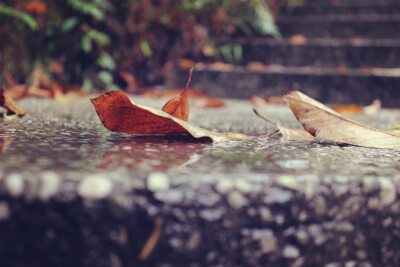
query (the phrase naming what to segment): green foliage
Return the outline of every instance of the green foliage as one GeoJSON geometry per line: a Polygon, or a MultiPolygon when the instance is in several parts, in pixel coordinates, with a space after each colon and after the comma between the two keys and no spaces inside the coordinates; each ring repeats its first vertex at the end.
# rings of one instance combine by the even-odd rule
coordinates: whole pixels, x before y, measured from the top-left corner
{"type": "Polygon", "coordinates": [[[36,30],[38,29],[38,25],[34,18],[27,13],[14,8],[1,5],[0,6],[0,16],[2,15],[6,15],[11,16],[19,20],[29,26],[32,30],[36,30]]]}
{"type": "Polygon", "coordinates": [[[248,19],[256,29],[257,29],[262,33],[266,34],[270,34],[276,38],[280,38],[281,36],[274,22],[274,18],[266,5],[263,1],[259,0],[252,0],[253,4],[255,8],[255,13],[254,15],[249,17],[248,19]]]}
{"type": "Polygon", "coordinates": [[[242,59],[242,48],[240,45],[236,44],[228,44],[226,45],[220,46],[218,49],[219,53],[221,54],[225,61],[226,61],[231,64],[235,64],[240,63],[240,62],[242,59]]]}
{"type": "Polygon", "coordinates": [[[4,0],[0,7],[0,40],[8,40],[0,43],[0,85],[25,82],[36,63],[44,65],[53,78],[64,84],[80,84],[87,90],[94,88],[102,88],[115,89],[124,84],[118,74],[122,71],[127,71],[138,77],[145,83],[161,83],[165,62],[187,57],[197,60],[222,60],[234,64],[239,64],[242,57],[241,46],[233,44],[218,45],[216,40],[263,34],[280,37],[273,19],[265,0],[170,0],[166,1],[148,0],[68,0],[64,1],[50,0],[33,1],[29,0],[4,0]],[[55,71],[53,62],[63,66],[63,71],[55,71]],[[206,48],[212,49],[212,53],[205,53],[206,48]]]}
{"type": "Polygon", "coordinates": [[[98,65],[106,69],[111,70],[115,70],[116,66],[114,59],[108,53],[103,51],[100,55],[97,60],[98,65]]]}
{"type": "MultiPolygon", "coordinates": [[[[80,0],[68,0],[68,4],[75,9],[83,14],[87,14],[92,16],[95,19],[101,21],[105,19],[105,15],[101,9],[98,3],[91,3],[80,0]]],[[[98,2],[100,1],[95,1],[98,2]]]]}
{"type": "Polygon", "coordinates": [[[68,19],[64,20],[61,26],[62,33],[63,32],[68,32],[78,25],[79,21],[78,18],[74,17],[70,17],[72,18],[66,18],[68,19]]]}

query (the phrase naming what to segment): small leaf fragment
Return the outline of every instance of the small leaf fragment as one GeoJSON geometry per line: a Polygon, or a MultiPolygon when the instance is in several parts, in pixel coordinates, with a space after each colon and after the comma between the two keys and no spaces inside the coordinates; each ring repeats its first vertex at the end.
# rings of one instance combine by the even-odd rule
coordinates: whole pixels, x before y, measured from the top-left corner
{"type": "Polygon", "coordinates": [[[291,128],[284,126],[281,124],[267,117],[262,115],[254,108],[253,109],[253,110],[257,116],[275,125],[281,133],[284,138],[288,139],[299,140],[312,141],[316,140],[316,138],[308,133],[308,132],[303,130],[291,128]]]}
{"type": "Polygon", "coordinates": [[[0,88],[0,106],[2,106],[7,109],[9,115],[10,114],[15,114],[18,116],[24,116],[26,113],[26,111],[19,105],[9,96],[6,94],[3,88],[0,88]]]}
{"type": "Polygon", "coordinates": [[[372,104],[364,107],[357,105],[353,104],[343,105],[336,105],[329,107],[332,109],[341,114],[346,116],[360,114],[372,115],[377,113],[381,108],[381,102],[379,99],[375,99],[372,104]]]}

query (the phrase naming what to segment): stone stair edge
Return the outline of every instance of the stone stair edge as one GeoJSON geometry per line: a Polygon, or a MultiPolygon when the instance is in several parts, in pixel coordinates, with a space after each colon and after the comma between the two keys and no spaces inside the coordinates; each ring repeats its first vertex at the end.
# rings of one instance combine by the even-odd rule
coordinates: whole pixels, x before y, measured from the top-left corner
{"type": "Polygon", "coordinates": [[[279,9],[280,15],[290,14],[303,15],[317,13],[333,14],[337,14],[341,13],[344,14],[348,13],[355,14],[385,13],[386,12],[391,14],[397,12],[400,8],[400,3],[398,4],[394,4],[389,6],[381,5],[373,5],[367,6],[363,5],[355,6],[328,6],[310,5],[286,7],[282,7],[279,9]]]}
{"type": "Polygon", "coordinates": [[[305,23],[316,22],[314,23],[325,22],[333,22],[337,23],[342,22],[352,22],[356,23],[367,22],[377,22],[375,21],[384,22],[396,22],[400,21],[400,14],[343,14],[337,15],[339,14],[318,14],[315,15],[283,16],[278,17],[276,21],[277,23],[284,22],[305,23]]]}
{"type": "Polygon", "coordinates": [[[304,4],[304,6],[314,5],[321,6],[332,6],[330,7],[339,6],[362,6],[377,5],[386,6],[394,4],[399,4],[399,0],[378,0],[380,1],[374,0],[330,0],[332,1],[326,0],[306,0],[304,4]]]}
{"type": "MultiPolygon", "coordinates": [[[[365,66],[364,68],[348,68],[344,66],[342,68],[338,67],[325,67],[303,66],[287,66],[276,64],[265,65],[265,69],[250,69],[242,65],[234,65],[226,64],[228,65],[227,69],[219,68],[213,69],[212,64],[205,64],[201,62],[195,64],[195,72],[201,72],[218,73],[218,72],[235,74],[246,73],[262,74],[266,75],[279,74],[316,76],[346,76],[369,77],[400,78],[400,68],[381,68],[365,66]]],[[[173,69],[180,71],[189,70],[174,65],[173,69]]]]}
{"type": "MultiPolygon", "coordinates": [[[[380,39],[374,39],[364,38],[356,36],[352,38],[319,38],[313,37],[307,38],[302,42],[296,44],[296,40],[292,40],[297,36],[288,37],[286,37],[279,39],[267,36],[263,37],[236,38],[230,39],[221,39],[217,42],[222,45],[225,44],[233,44],[253,46],[258,46],[262,45],[271,46],[279,46],[283,45],[288,46],[305,46],[309,45],[320,46],[331,46],[340,47],[345,46],[364,47],[368,46],[373,47],[400,47],[400,39],[388,39],[384,38],[380,39]]],[[[296,35],[301,37],[304,36],[300,33],[296,35]]]]}

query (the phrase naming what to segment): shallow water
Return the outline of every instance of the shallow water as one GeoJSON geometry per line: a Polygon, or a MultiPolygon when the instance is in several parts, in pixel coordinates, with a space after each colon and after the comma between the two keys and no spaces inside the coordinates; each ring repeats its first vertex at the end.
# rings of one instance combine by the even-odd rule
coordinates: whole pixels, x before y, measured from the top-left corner
{"type": "MultiPolygon", "coordinates": [[[[310,142],[284,140],[279,133],[269,138],[265,138],[254,141],[235,141],[224,143],[212,143],[206,140],[200,140],[187,137],[141,137],[107,131],[102,125],[88,100],[81,100],[80,104],[71,106],[44,99],[25,99],[20,104],[28,110],[28,115],[21,119],[3,120],[0,124],[0,171],[3,175],[15,172],[35,172],[52,171],[60,173],[85,173],[110,172],[133,177],[141,177],[155,171],[166,172],[171,175],[178,174],[211,174],[215,177],[219,174],[242,175],[264,174],[273,175],[299,175],[324,176],[328,175],[363,176],[367,175],[378,176],[389,176],[397,174],[400,169],[400,152],[382,149],[374,149],[336,144],[322,141],[310,142]]],[[[219,109],[192,109],[189,121],[199,126],[218,132],[238,132],[256,136],[262,135],[273,129],[273,125],[263,121],[253,114],[251,104],[247,101],[232,101],[227,101],[227,107],[219,109]]],[[[400,112],[384,110],[373,116],[359,116],[354,119],[382,129],[389,128],[391,123],[400,120],[400,112]]],[[[289,110],[283,106],[268,106],[258,109],[264,114],[291,127],[300,127],[289,110]]],[[[163,101],[139,98],[139,102],[156,107],[161,107],[163,101]]]]}

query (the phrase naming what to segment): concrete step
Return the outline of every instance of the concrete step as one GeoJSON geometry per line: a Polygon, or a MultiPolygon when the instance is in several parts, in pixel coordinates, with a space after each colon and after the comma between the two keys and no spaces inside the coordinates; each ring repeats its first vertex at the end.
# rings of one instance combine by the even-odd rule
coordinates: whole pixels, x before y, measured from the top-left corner
{"type": "Polygon", "coordinates": [[[311,5],[332,6],[357,6],[361,5],[365,6],[378,5],[393,5],[400,4],[400,0],[378,0],[380,1],[374,0],[306,0],[304,5],[311,5]]]}
{"type": "Polygon", "coordinates": [[[240,44],[242,48],[243,59],[241,63],[246,64],[252,61],[258,61],[267,64],[278,64],[290,66],[305,66],[334,67],[345,66],[349,68],[359,68],[363,66],[385,67],[390,68],[399,66],[400,62],[400,40],[365,40],[356,38],[354,39],[316,39],[299,40],[305,44],[299,43],[297,45],[295,40],[287,39],[278,40],[261,38],[255,39],[237,40],[230,40],[225,42],[240,44]]]}
{"type": "MultiPolygon", "coordinates": [[[[400,76],[399,69],[369,69],[363,70],[359,69],[331,68],[297,67],[271,66],[264,71],[251,71],[246,68],[241,66],[236,66],[232,71],[221,71],[205,68],[201,70],[196,70],[191,85],[192,87],[203,91],[212,96],[219,97],[228,96],[232,98],[247,99],[254,95],[264,96],[271,95],[281,95],[290,90],[299,90],[312,95],[318,95],[320,101],[327,103],[353,103],[363,105],[370,104],[374,99],[379,98],[386,107],[400,107],[400,76]]],[[[187,75],[187,69],[172,68],[166,78],[166,84],[168,88],[176,88],[181,86],[186,83],[187,75]]]]}
{"type": "Polygon", "coordinates": [[[384,38],[393,39],[400,39],[400,15],[341,15],[340,16],[334,15],[295,16],[282,17],[277,20],[277,24],[280,31],[284,37],[289,37],[296,34],[302,34],[309,38],[347,38],[358,37],[374,39],[384,38]]]}
{"type": "Polygon", "coordinates": [[[313,15],[317,14],[326,15],[337,14],[335,15],[350,14],[358,15],[367,14],[393,14],[400,13],[400,4],[388,5],[382,5],[376,4],[374,5],[364,5],[342,6],[330,6],[312,5],[308,5],[292,7],[285,7],[280,10],[282,15],[313,15]]]}

